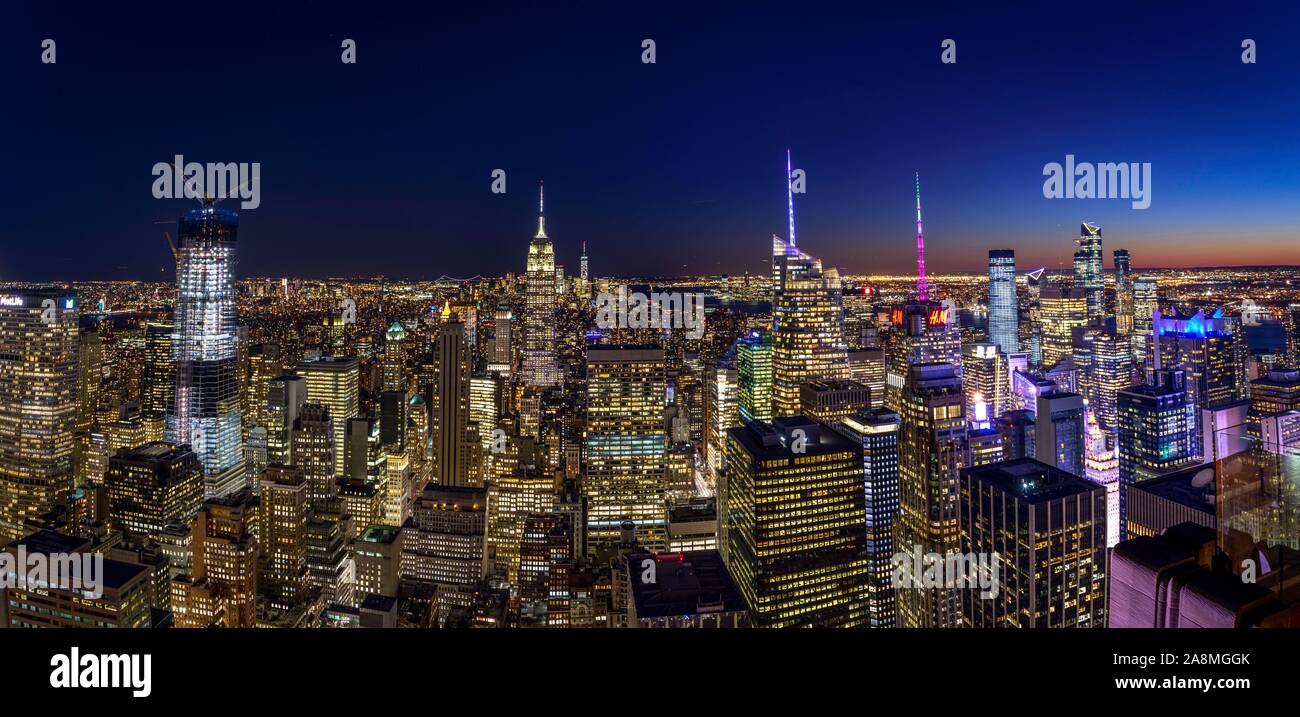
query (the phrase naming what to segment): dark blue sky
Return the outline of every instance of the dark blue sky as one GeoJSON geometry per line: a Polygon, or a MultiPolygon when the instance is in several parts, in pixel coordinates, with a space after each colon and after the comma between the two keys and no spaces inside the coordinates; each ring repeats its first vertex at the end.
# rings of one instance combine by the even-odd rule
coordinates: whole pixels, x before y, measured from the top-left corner
{"type": "Polygon", "coordinates": [[[808,194],[796,198],[799,246],[849,271],[911,271],[913,264],[912,172],[921,171],[930,271],[979,270],[990,247],[1014,247],[1022,267],[1068,265],[1081,219],[1101,224],[1110,248],[1129,247],[1138,266],[1300,262],[1300,11],[1291,3],[1137,3],[908,9],[853,3],[601,3],[525,5],[352,2],[303,9],[267,2],[165,3],[127,13],[105,3],[23,2],[0,17],[0,159],[0,279],[171,278],[163,230],[193,202],[153,199],[151,167],[179,153],[194,162],[261,162],[261,208],[241,213],[240,275],[437,277],[520,271],[534,226],[536,179],[546,179],[548,226],[561,261],[576,273],[579,242],[586,239],[594,273],[762,272],[771,233],[785,234],[784,151],[808,174],[808,194]],[[1042,195],[1042,166],[1070,154],[1082,161],[1152,162],[1152,205],[1141,212],[1122,200],[1047,200],[1042,195]],[[40,64],[40,43],[46,36],[57,41],[58,64],[40,64]],[[1258,43],[1258,64],[1242,65],[1240,44],[1248,36],[1258,43]],[[508,171],[508,194],[490,194],[491,170],[508,171]],[[358,41],[358,64],[340,63],[342,38],[358,41]],[[958,41],[956,66],[938,61],[944,37],[958,41]],[[642,38],[657,40],[657,64],[640,63],[642,38]]]}

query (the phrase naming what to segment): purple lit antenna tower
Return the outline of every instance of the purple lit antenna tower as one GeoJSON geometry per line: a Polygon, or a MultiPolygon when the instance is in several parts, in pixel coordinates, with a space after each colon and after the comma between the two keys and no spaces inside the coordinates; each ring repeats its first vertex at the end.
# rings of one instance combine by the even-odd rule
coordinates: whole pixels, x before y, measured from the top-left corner
{"type": "Polygon", "coordinates": [[[919,182],[919,171],[916,175],[916,196],[917,230],[918,276],[917,285],[919,301],[928,301],[928,293],[925,269],[924,249],[919,182]]]}

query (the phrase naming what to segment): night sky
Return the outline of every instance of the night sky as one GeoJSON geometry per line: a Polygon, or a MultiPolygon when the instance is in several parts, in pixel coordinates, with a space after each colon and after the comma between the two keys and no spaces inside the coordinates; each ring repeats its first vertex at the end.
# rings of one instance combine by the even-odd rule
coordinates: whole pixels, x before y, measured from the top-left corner
{"type": "Polygon", "coordinates": [[[171,279],[170,257],[162,233],[194,201],[153,199],[151,166],[181,153],[190,162],[261,162],[261,208],[241,213],[239,275],[456,277],[520,272],[535,225],[537,180],[545,179],[548,230],[568,271],[576,274],[580,242],[587,240],[594,275],[766,272],[771,233],[786,234],[784,151],[807,173],[807,195],[795,197],[799,246],[846,271],[909,272],[914,266],[913,171],[921,173],[930,272],[982,270],[988,248],[1014,248],[1021,268],[1068,266],[1081,220],[1102,225],[1107,249],[1129,248],[1136,267],[1300,263],[1300,10],[1293,4],[1139,2],[1109,6],[1056,2],[1024,7],[877,10],[866,3],[603,3],[527,5],[348,2],[304,10],[267,0],[257,3],[166,3],[127,12],[104,3],[10,2],[0,12],[0,177],[0,279],[171,279]],[[1152,162],[1152,207],[1135,211],[1126,200],[1045,200],[1043,165],[1069,154],[1085,162],[1152,162]],[[957,65],[940,64],[940,42],[957,40],[957,65]],[[358,64],[339,62],[343,38],[358,42],[358,64]],[[40,64],[41,40],[57,41],[57,65],[40,64]],[[507,170],[508,194],[489,192],[494,168],[507,170]],[[641,64],[643,37],[657,41],[657,64],[641,64]],[[1243,38],[1257,41],[1258,64],[1241,63],[1243,38]]]}

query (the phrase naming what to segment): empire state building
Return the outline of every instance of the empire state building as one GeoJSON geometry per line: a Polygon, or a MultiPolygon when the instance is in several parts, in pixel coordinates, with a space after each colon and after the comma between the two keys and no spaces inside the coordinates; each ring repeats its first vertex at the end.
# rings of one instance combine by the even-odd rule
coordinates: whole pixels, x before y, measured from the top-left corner
{"type": "Polygon", "coordinates": [[[530,386],[552,387],[560,382],[555,350],[556,274],[554,248],[545,231],[543,190],[539,188],[539,212],[537,233],[529,245],[525,278],[523,375],[525,383],[530,386]]]}

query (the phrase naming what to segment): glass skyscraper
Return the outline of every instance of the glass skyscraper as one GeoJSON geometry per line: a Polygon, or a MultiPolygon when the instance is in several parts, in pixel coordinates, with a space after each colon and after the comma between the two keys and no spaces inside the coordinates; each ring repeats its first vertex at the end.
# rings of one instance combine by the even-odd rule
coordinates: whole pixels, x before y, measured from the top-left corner
{"type": "Polygon", "coordinates": [[[1115,304],[1116,332],[1123,336],[1129,335],[1133,331],[1134,308],[1134,287],[1131,269],[1131,259],[1129,251],[1125,249],[1118,249],[1113,252],[1115,279],[1115,304]]]}
{"type": "Polygon", "coordinates": [[[0,294],[0,543],[21,538],[27,533],[25,522],[53,508],[61,496],[73,487],[73,435],[77,410],[77,366],[78,348],[76,295],[56,289],[6,292],[0,294]]]}
{"type": "Polygon", "coordinates": [[[175,390],[168,405],[165,430],[168,443],[190,445],[203,466],[205,497],[223,497],[245,486],[238,376],[238,339],[236,323],[235,255],[238,215],[233,209],[220,209],[206,199],[202,206],[189,210],[179,221],[177,256],[177,290],[173,352],[176,370],[175,390]]]}
{"type": "Polygon", "coordinates": [[[1078,248],[1074,255],[1074,265],[1075,285],[1083,289],[1086,297],[1088,319],[1101,318],[1105,314],[1103,260],[1102,233],[1099,227],[1084,222],[1081,226],[1080,237],[1077,241],[1078,248]]]}
{"type": "Polygon", "coordinates": [[[1015,258],[1014,251],[1010,249],[990,250],[988,259],[989,289],[988,307],[989,311],[988,328],[989,338],[1006,354],[1016,353],[1019,349],[1018,344],[1018,310],[1015,281],[1015,258]]]}

